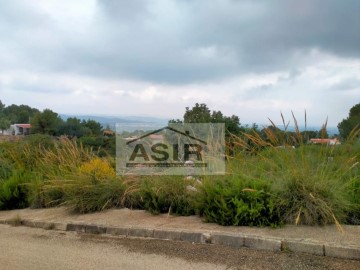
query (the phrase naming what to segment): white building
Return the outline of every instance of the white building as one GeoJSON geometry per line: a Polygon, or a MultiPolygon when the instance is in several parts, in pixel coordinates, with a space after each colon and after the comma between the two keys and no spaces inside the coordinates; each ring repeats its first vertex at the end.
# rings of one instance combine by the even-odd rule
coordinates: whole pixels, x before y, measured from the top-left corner
{"type": "Polygon", "coordinates": [[[31,125],[29,124],[12,124],[9,129],[6,130],[5,129],[3,134],[6,135],[26,135],[30,134],[31,125]]]}

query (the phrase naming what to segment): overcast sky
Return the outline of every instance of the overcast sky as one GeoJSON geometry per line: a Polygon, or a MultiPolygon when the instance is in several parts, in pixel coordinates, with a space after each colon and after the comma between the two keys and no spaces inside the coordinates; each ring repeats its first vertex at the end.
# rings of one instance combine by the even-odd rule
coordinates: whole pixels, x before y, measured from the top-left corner
{"type": "Polygon", "coordinates": [[[49,108],[59,113],[103,115],[137,115],[167,118],[182,118],[186,106],[192,107],[196,102],[205,103],[213,110],[220,110],[226,115],[238,114],[242,123],[267,123],[267,116],[281,124],[280,110],[289,120],[293,109],[301,125],[306,111],[309,125],[321,125],[329,116],[329,125],[335,126],[348,115],[349,109],[360,101],[360,0],[247,1],[239,0],[152,0],[123,0],[36,0],[0,0],[0,100],[7,105],[13,104],[26,104],[40,109],[49,108]]]}

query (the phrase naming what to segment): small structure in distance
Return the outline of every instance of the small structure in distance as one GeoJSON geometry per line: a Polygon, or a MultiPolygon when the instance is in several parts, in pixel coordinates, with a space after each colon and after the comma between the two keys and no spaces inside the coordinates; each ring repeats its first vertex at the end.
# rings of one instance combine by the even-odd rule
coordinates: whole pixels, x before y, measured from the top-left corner
{"type": "Polygon", "coordinates": [[[6,135],[28,135],[30,134],[31,124],[12,124],[9,129],[5,130],[3,134],[6,135]]]}
{"type": "Polygon", "coordinates": [[[335,145],[337,145],[341,144],[339,140],[336,138],[332,139],[318,138],[312,138],[314,139],[310,139],[310,143],[317,144],[335,145]]]}

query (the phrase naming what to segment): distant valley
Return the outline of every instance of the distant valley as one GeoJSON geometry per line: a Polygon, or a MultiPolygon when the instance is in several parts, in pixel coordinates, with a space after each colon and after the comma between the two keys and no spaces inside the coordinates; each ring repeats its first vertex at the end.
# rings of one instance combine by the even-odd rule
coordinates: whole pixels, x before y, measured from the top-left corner
{"type": "MultiPolygon", "coordinates": [[[[83,120],[87,120],[89,119],[94,120],[100,123],[104,128],[108,127],[113,130],[117,129],[116,128],[116,124],[122,124],[126,125],[131,124],[140,124],[138,125],[144,124],[157,126],[164,126],[168,124],[169,119],[159,118],[155,117],[139,116],[106,116],[84,115],[80,115],[60,114],[60,117],[65,120],[70,117],[76,117],[83,120]]],[[[337,127],[327,127],[327,131],[330,137],[334,135],[339,134],[337,127]]],[[[308,126],[306,130],[313,131],[317,131],[321,129],[321,126],[308,126]]],[[[295,126],[289,126],[287,131],[295,131],[295,126]]],[[[259,124],[259,129],[270,124],[259,124]]],[[[305,127],[299,126],[300,131],[305,131],[305,127]]],[[[282,130],[284,129],[282,125],[278,125],[277,127],[282,130]]]]}

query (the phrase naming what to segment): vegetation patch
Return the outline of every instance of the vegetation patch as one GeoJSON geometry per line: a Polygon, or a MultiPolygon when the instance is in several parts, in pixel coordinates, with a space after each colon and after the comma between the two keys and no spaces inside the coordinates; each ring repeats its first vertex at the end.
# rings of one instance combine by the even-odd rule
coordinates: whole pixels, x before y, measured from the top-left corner
{"type": "MultiPolygon", "coordinates": [[[[239,119],[235,116],[227,117],[218,112],[210,112],[204,104],[198,104],[192,109],[186,109],[184,121],[193,122],[206,120],[214,123],[225,122],[226,132],[226,175],[193,177],[163,175],[151,176],[116,176],[114,150],[115,138],[99,135],[99,125],[88,121],[82,122],[72,119],[63,127],[71,131],[83,131],[85,135],[79,139],[45,134],[30,135],[16,141],[1,141],[0,146],[0,209],[4,210],[31,207],[41,208],[65,205],[74,212],[85,213],[117,207],[126,207],[134,209],[144,209],[154,214],[166,213],[180,215],[200,214],[206,221],[226,225],[271,226],[275,227],[284,224],[298,224],[313,225],[336,224],[340,229],[340,224],[360,224],[360,129],[353,120],[357,112],[356,106],[341,126],[346,133],[346,138],[341,145],[313,145],[308,143],[311,136],[326,136],[326,122],[317,135],[307,131],[300,131],[294,116],[295,132],[287,131],[288,125],[281,114],[284,126],[280,130],[270,119],[271,125],[260,130],[256,125],[250,127],[240,127],[239,119]],[[91,132],[98,134],[91,137],[91,132]],[[348,130],[349,125],[354,129],[348,130]]],[[[49,113],[36,116],[41,118],[53,114],[49,113]]],[[[171,120],[179,123],[183,120],[171,120]]]]}

